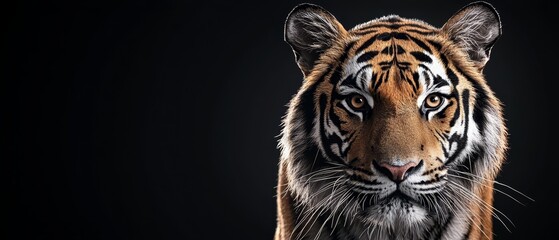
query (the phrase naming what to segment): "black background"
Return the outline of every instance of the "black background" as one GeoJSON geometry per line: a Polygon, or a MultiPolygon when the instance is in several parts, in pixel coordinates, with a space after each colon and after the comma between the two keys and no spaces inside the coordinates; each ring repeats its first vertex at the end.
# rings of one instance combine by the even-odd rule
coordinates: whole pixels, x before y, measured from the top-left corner
{"type": "MultiPolygon", "coordinates": [[[[35,3],[20,1],[17,6],[4,8],[2,55],[5,59],[1,81],[2,112],[0,116],[1,162],[7,188],[2,195],[5,209],[1,214],[7,223],[1,227],[5,239],[272,239],[275,226],[275,188],[279,152],[276,148],[281,119],[290,98],[303,80],[289,46],[283,42],[283,22],[297,1],[246,3],[232,1],[193,3],[186,1],[51,2],[35,3]]],[[[551,111],[557,110],[551,104],[554,63],[545,59],[554,51],[546,31],[551,29],[551,6],[532,1],[528,3],[492,2],[502,16],[504,34],[495,47],[485,72],[492,88],[505,105],[505,113],[510,131],[510,149],[507,162],[497,180],[518,189],[536,200],[532,202],[503,187],[498,187],[527,205],[523,206],[497,192],[495,207],[507,215],[517,227],[505,221],[511,229],[511,234],[496,220],[495,225],[496,239],[523,239],[529,236],[541,238],[555,232],[553,220],[543,220],[559,212],[551,191],[555,189],[557,165],[551,155],[551,111]]],[[[439,27],[467,1],[373,1],[365,2],[318,2],[332,13],[348,28],[376,17],[394,13],[406,17],[422,19],[439,27]]]]}

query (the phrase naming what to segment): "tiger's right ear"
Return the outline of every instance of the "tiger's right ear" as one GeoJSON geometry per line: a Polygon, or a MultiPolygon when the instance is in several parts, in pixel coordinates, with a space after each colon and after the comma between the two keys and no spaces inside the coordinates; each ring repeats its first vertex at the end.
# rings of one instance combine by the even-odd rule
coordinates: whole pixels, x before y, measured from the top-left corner
{"type": "Polygon", "coordinates": [[[489,58],[491,49],[502,33],[501,23],[499,15],[495,9],[491,4],[484,2],[474,2],[461,9],[446,22],[442,29],[450,36],[451,40],[458,44],[468,54],[470,58],[479,69],[483,69],[489,58]]]}
{"type": "Polygon", "coordinates": [[[295,55],[296,61],[306,78],[310,73],[314,66],[316,61],[324,51],[331,47],[336,39],[346,32],[342,25],[338,22],[334,16],[320,6],[305,3],[297,6],[291,11],[286,20],[284,31],[284,39],[291,47],[295,55]]]}

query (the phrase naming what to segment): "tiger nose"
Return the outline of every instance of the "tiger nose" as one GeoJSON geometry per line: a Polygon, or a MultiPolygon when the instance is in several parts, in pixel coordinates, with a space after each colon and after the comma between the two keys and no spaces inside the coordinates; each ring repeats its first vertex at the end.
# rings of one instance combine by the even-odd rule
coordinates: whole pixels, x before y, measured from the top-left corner
{"type": "Polygon", "coordinates": [[[400,165],[388,162],[382,162],[378,164],[379,170],[391,178],[394,182],[399,183],[403,181],[412,173],[417,169],[418,169],[418,163],[413,161],[410,161],[410,162],[400,165]]]}

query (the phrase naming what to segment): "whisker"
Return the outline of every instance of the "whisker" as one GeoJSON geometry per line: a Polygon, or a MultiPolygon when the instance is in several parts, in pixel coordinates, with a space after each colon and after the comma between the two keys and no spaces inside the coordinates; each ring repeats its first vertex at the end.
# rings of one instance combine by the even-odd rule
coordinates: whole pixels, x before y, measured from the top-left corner
{"type": "MultiPolygon", "coordinates": [[[[448,173],[446,173],[450,176],[462,179],[473,182],[477,183],[483,186],[490,187],[490,186],[486,184],[479,181],[478,181],[464,177],[448,173]]],[[[498,189],[494,188],[495,191],[500,193],[510,198],[516,202],[522,205],[523,206],[525,206],[525,204],[521,202],[512,196],[498,189]]]]}
{"type": "MultiPolygon", "coordinates": [[[[442,196],[446,201],[443,201],[443,203],[447,204],[452,214],[455,216],[459,215],[456,209],[460,208],[455,205],[459,203],[460,202],[452,201],[451,195],[455,195],[455,194],[448,191],[445,191],[442,196]]],[[[471,223],[472,224],[483,233],[483,235],[489,238],[489,236],[483,230],[480,226],[480,225],[475,222],[470,214],[465,214],[468,219],[471,223]]],[[[468,196],[463,193],[460,192],[465,199],[467,200],[472,198],[468,196]]],[[[461,205],[464,205],[463,201],[461,205]]]]}
{"type": "Polygon", "coordinates": [[[504,217],[514,226],[515,226],[511,219],[502,212],[494,207],[490,205],[482,199],[470,192],[463,186],[457,183],[450,181],[449,182],[449,183],[457,187],[460,191],[459,193],[463,196],[480,204],[487,210],[493,210],[492,214],[496,219],[500,221],[507,230],[507,231],[511,232],[509,228],[504,222],[497,214],[498,213],[502,215],[504,217]]]}
{"type": "MultiPolygon", "coordinates": [[[[338,217],[335,222],[334,226],[332,228],[332,233],[330,234],[331,236],[333,232],[335,228],[336,228],[341,216],[344,215],[345,209],[351,204],[345,204],[345,205],[342,209],[340,213],[338,213],[338,217]]],[[[338,205],[347,201],[348,201],[350,197],[351,199],[351,195],[352,196],[349,190],[346,190],[346,192],[345,196],[341,198],[338,205]]],[[[336,206],[336,212],[337,210],[338,206],[337,208],[336,206]]],[[[344,224],[345,226],[345,223],[344,224]]]]}
{"type": "MultiPolygon", "coordinates": [[[[489,180],[498,185],[501,186],[505,187],[526,198],[531,201],[535,202],[535,200],[518,190],[506,184],[499,182],[495,180],[489,180]]],[[[461,171],[453,169],[448,169],[449,171],[453,171],[462,174],[477,178],[481,179],[482,180],[486,180],[486,182],[489,179],[486,179],[480,176],[475,175],[471,173],[461,171]]]]}
{"type": "MultiPolygon", "coordinates": [[[[305,212],[303,214],[302,220],[295,226],[293,230],[292,235],[299,229],[300,229],[295,239],[299,239],[308,233],[320,215],[325,211],[325,207],[329,201],[329,198],[325,198],[320,201],[313,207],[309,207],[305,208],[305,212]],[[312,222],[311,226],[308,224],[312,222]]],[[[339,179],[343,178],[345,176],[340,175],[337,180],[327,183],[323,188],[318,191],[314,192],[308,199],[313,199],[320,194],[332,188],[332,194],[336,193],[335,192],[335,186],[339,179]]],[[[303,203],[300,204],[303,205],[303,203]]]]}
{"type": "Polygon", "coordinates": [[[311,166],[311,172],[312,170],[313,168],[314,170],[314,166],[318,157],[320,151],[318,148],[315,156],[315,157],[311,166]]]}

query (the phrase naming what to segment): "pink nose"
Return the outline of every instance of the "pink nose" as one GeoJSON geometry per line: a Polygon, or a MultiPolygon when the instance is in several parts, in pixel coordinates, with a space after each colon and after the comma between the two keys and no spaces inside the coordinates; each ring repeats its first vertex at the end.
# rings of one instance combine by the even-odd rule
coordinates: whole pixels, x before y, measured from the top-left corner
{"type": "Polygon", "coordinates": [[[384,170],[385,174],[388,172],[391,176],[392,180],[398,183],[403,181],[409,174],[410,170],[411,170],[419,164],[415,162],[409,162],[401,166],[399,166],[393,165],[387,162],[383,162],[378,165],[381,167],[381,170],[384,170]]]}

